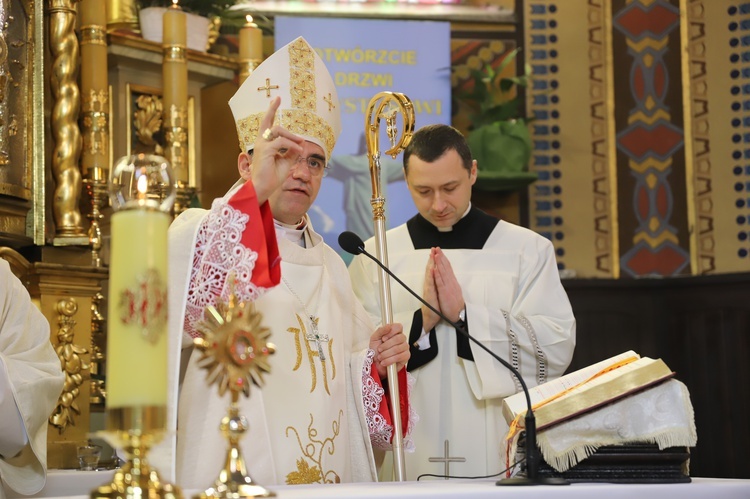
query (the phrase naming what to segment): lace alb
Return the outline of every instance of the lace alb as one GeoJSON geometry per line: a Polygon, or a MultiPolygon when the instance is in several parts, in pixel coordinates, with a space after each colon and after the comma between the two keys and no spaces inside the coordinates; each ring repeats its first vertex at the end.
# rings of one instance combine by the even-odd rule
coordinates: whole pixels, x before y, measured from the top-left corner
{"type": "Polygon", "coordinates": [[[217,297],[226,298],[228,293],[227,276],[231,271],[234,277],[234,291],[240,300],[250,302],[255,300],[267,290],[252,283],[252,275],[258,255],[253,249],[244,247],[240,242],[250,217],[221,200],[216,200],[211,210],[201,225],[197,235],[188,290],[184,326],[184,331],[192,337],[197,337],[201,334],[196,331],[195,326],[203,317],[206,307],[214,305],[217,297]]]}

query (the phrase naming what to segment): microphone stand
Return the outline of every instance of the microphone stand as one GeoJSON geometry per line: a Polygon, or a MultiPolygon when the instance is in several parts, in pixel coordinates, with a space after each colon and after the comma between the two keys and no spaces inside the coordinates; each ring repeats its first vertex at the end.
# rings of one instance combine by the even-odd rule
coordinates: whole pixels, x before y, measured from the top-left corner
{"type": "Polygon", "coordinates": [[[536,423],[528,388],[521,374],[509,363],[497,355],[484,345],[469,334],[467,330],[447,318],[443,313],[432,306],[402,281],[381,262],[365,250],[361,238],[352,232],[346,231],[339,236],[339,245],[346,251],[355,255],[363,254],[372,260],[405,289],[429,309],[455,328],[458,332],[477,345],[508,369],[519,381],[523,389],[527,404],[527,412],[525,418],[525,425],[526,477],[517,477],[498,480],[495,484],[504,486],[509,485],[521,486],[534,485],[569,485],[569,481],[559,477],[539,477],[538,472],[539,461],[541,457],[537,446],[536,423]]]}

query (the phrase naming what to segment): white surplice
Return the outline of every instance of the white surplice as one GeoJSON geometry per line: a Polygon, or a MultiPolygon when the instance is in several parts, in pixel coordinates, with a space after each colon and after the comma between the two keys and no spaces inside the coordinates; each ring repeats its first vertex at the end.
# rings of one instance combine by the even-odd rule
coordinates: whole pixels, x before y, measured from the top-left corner
{"type": "MultiPolygon", "coordinates": [[[[17,454],[10,456],[0,456],[0,479],[17,492],[27,495],[40,491],[45,484],[48,418],[53,411],[63,387],[64,377],[60,362],[50,341],[50,329],[48,321],[32,302],[27,291],[19,280],[13,275],[7,262],[0,258],[0,368],[4,371],[0,376],[0,404],[3,408],[0,412],[3,416],[0,420],[0,433],[10,428],[20,429],[13,425],[19,416],[28,441],[17,454]]],[[[0,484],[0,498],[4,494],[0,484]]]]}
{"type": "MultiPolygon", "coordinates": [[[[534,232],[499,220],[481,249],[443,249],[460,283],[465,301],[469,333],[494,353],[511,363],[522,375],[529,386],[560,376],[570,363],[575,343],[575,322],[568,298],[561,284],[551,243],[534,232]]],[[[501,412],[501,400],[521,389],[507,368],[471,342],[472,362],[457,355],[457,331],[442,320],[435,329],[439,349],[435,358],[410,372],[416,379],[411,401],[421,420],[412,435],[417,452],[406,455],[407,477],[412,480],[422,473],[445,474],[444,462],[430,462],[429,458],[445,458],[446,440],[450,457],[465,460],[450,462],[450,475],[474,476],[498,473],[504,468],[504,437],[508,429],[501,412]]],[[[387,232],[388,259],[391,270],[421,296],[430,248],[416,249],[405,224],[387,232]]],[[[355,292],[373,318],[380,315],[376,265],[361,254],[355,258],[349,268],[355,292]]],[[[392,280],[391,285],[394,321],[403,323],[407,334],[415,312],[422,304],[392,280]]],[[[368,252],[375,255],[375,245],[372,239],[365,244],[368,252]]]]}

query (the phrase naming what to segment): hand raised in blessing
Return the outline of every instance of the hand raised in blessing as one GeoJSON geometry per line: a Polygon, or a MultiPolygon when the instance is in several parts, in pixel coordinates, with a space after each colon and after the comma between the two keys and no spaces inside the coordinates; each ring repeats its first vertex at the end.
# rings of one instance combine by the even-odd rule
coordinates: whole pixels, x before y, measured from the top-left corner
{"type": "Polygon", "coordinates": [[[259,134],[256,138],[253,151],[251,176],[259,202],[263,203],[272,193],[282,185],[295,161],[303,152],[304,139],[279,125],[274,125],[275,114],[279,107],[281,101],[280,97],[276,97],[270,101],[269,107],[260,123],[259,134]]]}

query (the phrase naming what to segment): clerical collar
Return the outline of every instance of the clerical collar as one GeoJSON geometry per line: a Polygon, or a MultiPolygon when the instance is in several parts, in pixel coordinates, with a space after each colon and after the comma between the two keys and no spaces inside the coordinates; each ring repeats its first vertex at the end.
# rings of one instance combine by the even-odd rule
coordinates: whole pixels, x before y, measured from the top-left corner
{"type": "Polygon", "coordinates": [[[469,211],[452,227],[452,231],[442,232],[418,213],[406,223],[409,234],[415,249],[428,249],[432,247],[440,247],[444,249],[481,249],[495,228],[499,220],[471,206],[469,211]]]}
{"type": "Polygon", "coordinates": [[[306,247],[304,235],[307,227],[307,219],[303,217],[301,221],[296,224],[286,224],[275,219],[274,222],[277,237],[282,237],[302,247],[306,247]]]}
{"type": "MultiPolygon", "coordinates": [[[[438,231],[443,232],[450,232],[453,230],[453,226],[448,226],[450,227],[436,227],[438,231]]],[[[471,203],[469,203],[468,207],[459,220],[459,221],[464,218],[468,214],[471,209],[471,203]]]]}

